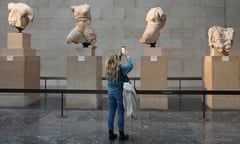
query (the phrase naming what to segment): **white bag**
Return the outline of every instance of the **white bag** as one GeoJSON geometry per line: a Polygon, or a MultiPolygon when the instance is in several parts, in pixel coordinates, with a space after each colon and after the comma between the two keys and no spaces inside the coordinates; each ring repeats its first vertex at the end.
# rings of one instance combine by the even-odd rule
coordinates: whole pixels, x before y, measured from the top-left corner
{"type": "Polygon", "coordinates": [[[136,93],[134,86],[128,82],[124,82],[123,87],[123,101],[124,107],[126,111],[127,117],[128,118],[132,120],[136,119],[136,116],[134,114],[135,112],[139,107],[140,98],[139,97],[136,93]]]}

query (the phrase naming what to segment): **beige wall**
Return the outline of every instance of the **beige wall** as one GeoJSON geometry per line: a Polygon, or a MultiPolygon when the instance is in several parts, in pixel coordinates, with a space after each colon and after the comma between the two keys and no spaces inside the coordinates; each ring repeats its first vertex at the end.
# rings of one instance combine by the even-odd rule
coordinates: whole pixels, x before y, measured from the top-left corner
{"type": "MultiPolygon", "coordinates": [[[[238,55],[239,51],[240,39],[239,33],[240,27],[240,20],[238,20],[240,0],[226,0],[226,12],[224,15],[224,0],[70,0],[18,0],[27,3],[33,7],[36,14],[36,18],[33,24],[30,24],[24,32],[32,34],[32,47],[37,49],[37,55],[41,56],[41,76],[66,76],[66,56],[71,55],[77,47],[82,47],[74,44],[68,45],[65,43],[65,39],[70,30],[74,27],[74,18],[69,6],[83,3],[87,3],[91,5],[92,19],[92,24],[97,34],[97,42],[98,48],[96,54],[102,56],[104,61],[105,56],[110,52],[115,51],[122,45],[126,46],[134,60],[135,67],[130,76],[140,76],[140,59],[143,54],[143,48],[148,46],[139,43],[139,39],[144,30],[146,24],[144,19],[149,8],[159,6],[163,8],[167,16],[167,21],[165,26],[161,32],[160,38],[157,45],[163,48],[163,52],[168,58],[168,76],[202,76],[202,66],[203,56],[208,55],[209,51],[207,40],[207,31],[210,26],[217,25],[224,26],[224,16],[226,13],[226,25],[234,28],[236,33],[235,41],[232,55],[238,55]]],[[[17,31],[8,25],[7,20],[8,13],[7,10],[7,4],[10,0],[0,1],[0,47],[5,49],[7,41],[7,32],[17,31]]],[[[201,82],[184,82],[182,86],[201,86],[201,82]]],[[[170,85],[176,85],[171,82],[170,85]]]]}

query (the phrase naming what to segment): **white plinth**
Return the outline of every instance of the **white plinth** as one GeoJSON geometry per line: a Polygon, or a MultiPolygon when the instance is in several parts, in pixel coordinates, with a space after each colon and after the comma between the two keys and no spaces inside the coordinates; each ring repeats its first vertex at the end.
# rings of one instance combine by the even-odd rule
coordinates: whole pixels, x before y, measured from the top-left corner
{"type": "MultiPolygon", "coordinates": [[[[102,57],[100,56],[68,56],[67,59],[67,88],[70,89],[81,89],[98,90],[102,89],[102,57]]],[[[68,94],[66,97],[66,107],[69,108],[91,109],[97,109],[101,108],[102,104],[102,95],[98,94],[81,94],[83,95],[77,94],[68,94]]]]}
{"type": "MultiPolygon", "coordinates": [[[[218,56],[205,56],[204,63],[204,84],[206,89],[211,90],[238,90],[239,88],[239,57],[235,56],[224,57],[218,56]]],[[[240,97],[235,95],[207,95],[206,100],[206,102],[207,106],[213,109],[240,109],[240,97]]]]}

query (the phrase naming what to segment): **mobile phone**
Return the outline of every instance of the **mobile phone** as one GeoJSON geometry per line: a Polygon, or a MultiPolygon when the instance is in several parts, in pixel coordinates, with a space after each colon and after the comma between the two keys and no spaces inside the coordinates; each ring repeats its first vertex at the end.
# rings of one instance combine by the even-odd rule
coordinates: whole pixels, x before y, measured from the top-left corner
{"type": "Polygon", "coordinates": [[[126,47],[125,46],[121,46],[121,53],[124,54],[126,53],[126,47]]]}

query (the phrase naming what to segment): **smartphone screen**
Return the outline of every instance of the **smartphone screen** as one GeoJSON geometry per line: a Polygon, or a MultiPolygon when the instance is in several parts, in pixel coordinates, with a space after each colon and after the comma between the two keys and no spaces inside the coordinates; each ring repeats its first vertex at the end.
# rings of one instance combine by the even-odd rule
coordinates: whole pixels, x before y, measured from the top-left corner
{"type": "Polygon", "coordinates": [[[126,50],[126,47],[125,46],[121,46],[121,53],[124,54],[125,54],[126,50]]]}

